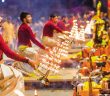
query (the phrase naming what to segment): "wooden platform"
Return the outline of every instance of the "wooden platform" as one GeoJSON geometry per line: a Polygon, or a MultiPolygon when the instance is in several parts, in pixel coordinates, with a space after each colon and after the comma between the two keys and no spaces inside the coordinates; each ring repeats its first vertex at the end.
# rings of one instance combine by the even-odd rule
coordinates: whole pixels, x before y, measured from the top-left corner
{"type": "Polygon", "coordinates": [[[28,90],[33,89],[37,89],[35,88],[39,89],[52,88],[50,89],[54,88],[52,89],[59,89],[57,88],[62,89],[72,89],[73,88],[71,84],[71,82],[73,78],[74,75],[75,77],[76,73],[77,70],[73,68],[68,68],[60,70],[60,73],[56,75],[50,75],[48,78],[50,83],[49,86],[46,86],[39,81],[37,77],[36,78],[28,77],[24,77],[25,81],[25,88],[28,90]]]}

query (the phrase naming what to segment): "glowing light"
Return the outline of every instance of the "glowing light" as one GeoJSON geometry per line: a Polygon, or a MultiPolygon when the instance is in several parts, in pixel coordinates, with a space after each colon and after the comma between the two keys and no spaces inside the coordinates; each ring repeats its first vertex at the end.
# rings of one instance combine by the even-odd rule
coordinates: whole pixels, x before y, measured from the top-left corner
{"type": "Polygon", "coordinates": [[[14,91],[17,95],[18,96],[24,96],[24,94],[19,90],[14,90],[14,91]]]}
{"type": "Polygon", "coordinates": [[[2,0],[2,3],[6,2],[4,1],[6,0],[2,0]]]}
{"type": "Polygon", "coordinates": [[[38,94],[37,90],[35,90],[34,95],[34,96],[38,96],[38,94]]]}

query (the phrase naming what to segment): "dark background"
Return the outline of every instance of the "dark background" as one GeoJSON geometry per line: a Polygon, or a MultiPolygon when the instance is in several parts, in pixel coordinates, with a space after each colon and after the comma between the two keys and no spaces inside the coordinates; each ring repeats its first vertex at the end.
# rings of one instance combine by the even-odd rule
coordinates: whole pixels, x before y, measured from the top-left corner
{"type": "MultiPolygon", "coordinates": [[[[95,8],[93,6],[93,1],[91,0],[5,0],[5,2],[2,2],[2,0],[0,0],[0,14],[2,15],[6,14],[4,15],[8,16],[6,15],[11,16],[15,18],[19,16],[20,12],[24,11],[28,11],[29,12],[33,14],[31,15],[35,16],[33,17],[37,19],[42,16],[47,16],[52,13],[55,12],[61,14],[70,14],[75,12],[73,10],[77,11],[77,9],[83,11],[81,10],[83,6],[84,7],[85,7],[84,11],[88,9],[95,10],[95,8]]],[[[102,10],[105,11],[107,11],[107,0],[102,0],[103,6],[102,10]]]]}

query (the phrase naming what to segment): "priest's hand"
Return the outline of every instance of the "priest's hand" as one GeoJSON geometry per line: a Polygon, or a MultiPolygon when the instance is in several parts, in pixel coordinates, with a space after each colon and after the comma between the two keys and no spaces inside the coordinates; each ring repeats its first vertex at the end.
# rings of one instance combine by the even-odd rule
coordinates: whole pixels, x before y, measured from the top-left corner
{"type": "Polygon", "coordinates": [[[50,51],[51,48],[47,47],[45,47],[45,51],[48,51],[46,52],[50,51]]]}
{"type": "Polygon", "coordinates": [[[29,59],[28,64],[34,68],[35,69],[36,69],[38,64],[36,64],[38,63],[32,60],[30,60],[29,59]]]}

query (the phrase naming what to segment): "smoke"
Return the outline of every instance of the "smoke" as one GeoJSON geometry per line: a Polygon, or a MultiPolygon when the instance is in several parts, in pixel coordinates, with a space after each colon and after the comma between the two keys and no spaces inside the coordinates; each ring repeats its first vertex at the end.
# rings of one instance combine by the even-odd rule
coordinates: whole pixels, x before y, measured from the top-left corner
{"type": "Polygon", "coordinates": [[[43,16],[48,18],[49,14],[53,13],[64,14],[66,13],[66,9],[64,5],[63,7],[63,3],[61,1],[63,0],[9,0],[9,1],[7,0],[5,7],[6,6],[9,8],[5,10],[8,15],[12,15],[13,14],[17,16],[23,11],[27,11],[31,13],[32,13],[33,16],[36,20],[43,16]],[[13,11],[10,11],[11,10],[13,11]]]}
{"type": "MultiPolygon", "coordinates": [[[[64,15],[69,14],[71,13],[71,9],[73,10],[74,7],[79,7],[79,5],[81,9],[81,6],[91,5],[93,4],[87,2],[90,1],[92,2],[92,0],[5,0],[5,2],[4,3],[0,3],[0,8],[1,12],[4,12],[2,13],[9,15],[7,16],[11,16],[15,18],[18,18],[19,14],[23,11],[27,11],[31,13],[32,13],[34,19],[37,20],[41,17],[43,16],[44,17],[48,18],[49,14],[54,13],[58,13],[60,15],[64,15]],[[84,5],[85,4],[87,5],[84,5]]],[[[104,0],[106,1],[108,0],[104,0]]]]}
{"type": "MultiPolygon", "coordinates": [[[[78,0],[6,0],[5,4],[3,5],[4,7],[2,9],[4,8],[5,14],[10,15],[14,17],[18,17],[21,12],[23,11],[27,11],[31,13],[32,13],[34,19],[36,20],[43,16],[47,18],[48,18],[48,16],[52,13],[56,13],[60,15],[65,15],[69,13],[69,9],[73,8],[72,7],[77,5],[81,3],[77,2],[78,0]]],[[[79,0],[80,1],[82,0],[79,0]]]]}

